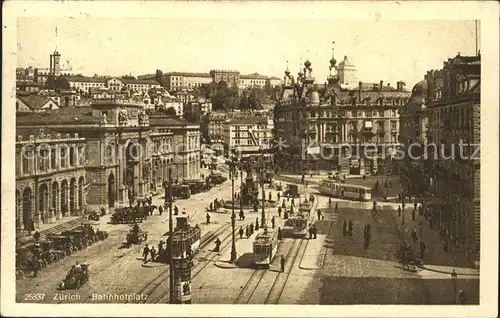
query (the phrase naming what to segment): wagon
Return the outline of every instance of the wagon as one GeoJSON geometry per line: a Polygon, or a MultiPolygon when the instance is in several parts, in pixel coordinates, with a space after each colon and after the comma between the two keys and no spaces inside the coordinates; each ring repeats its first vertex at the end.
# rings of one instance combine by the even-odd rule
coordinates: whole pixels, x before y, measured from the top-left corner
{"type": "Polygon", "coordinates": [[[139,207],[128,207],[116,209],[114,213],[112,214],[110,222],[113,224],[125,224],[134,223],[138,221],[141,222],[145,219],[147,219],[147,212],[144,207],[139,207]]]}
{"type": "Polygon", "coordinates": [[[135,232],[131,230],[130,233],[127,234],[126,239],[126,245],[139,244],[147,240],[148,232],[146,231],[141,231],[135,232]]]}
{"type": "Polygon", "coordinates": [[[47,236],[47,239],[53,241],[54,247],[57,250],[64,252],[65,256],[70,256],[73,252],[77,250],[77,249],[73,244],[72,239],[68,236],[54,235],[51,235],[47,236]]]}
{"type": "Polygon", "coordinates": [[[82,222],[81,226],[79,228],[83,229],[83,230],[88,232],[89,239],[89,243],[92,236],[92,242],[97,242],[98,240],[102,240],[106,239],[109,235],[108,232],[99,230],[99,228],[100,222],[92,221],[84,221],[86,222],[82,222]]]}
{"type": "Polygon", "coordinates": [[[99,221],[100,219],[100,215],[95,211],[91,211],[93,212],[90,212],[88,216],[88,220],[93,221],[99,221]]]}
{"type": "Polygon", "coordinates": [[[40,246],[42,254],[42,258],[46,260],[49,264],[59,261],[60,259],[65,257],[66,255],[65,251],[60,250],[56,249],[54,241],[46,239],[44,240],[40,240],[36,243],[40,246]]]}
{"type": "Polygon", "coordinates": [[[62,236],[69,236],[72,240],[74,247],[75,245],[78,250],[81,250],[87,248],[89,244],[89,241],[87,235],[85,231],[80,229],[71,229],[73,230],[68,230],[61,233],[62,236]]]}
{"type": "Polygon", "coordinates": [[[34,269],[36,265],[34,264],[38,264],[39,267],[43,267],[46,263],[33,254],[30,250],[24,247],[21,247],[16,249],[16,268],[18,268],[24,271],[25,270],[29,270],[34,269]]]}
{"type": "Polygon", "coordinates": [[[89,280],[90,272],[90,265],[86,263],[87,264],[81,264],[80,267],[74,266],[70,269],[66,276],[59,286],[60,289],[72,289],[76,288],[76,289],[80,288],[82,284],[83,284],[89,280]]]}

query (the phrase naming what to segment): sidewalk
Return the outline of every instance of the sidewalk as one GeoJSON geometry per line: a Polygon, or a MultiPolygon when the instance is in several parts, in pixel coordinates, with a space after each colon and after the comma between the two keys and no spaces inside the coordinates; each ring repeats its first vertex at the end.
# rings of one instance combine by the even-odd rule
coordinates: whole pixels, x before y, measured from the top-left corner
{"type": "Polygon", "coordinates": [[[326,254],[326,243],[325,245],[327,235],[323,234],[319,234],[316,239],[310,239],[306,241],[307,246],[304,254],[299,265],[299,269],[310,270],[315,270],[323,268],[324,261],[326,254]]]}
{"type": "Polygon", "coordinates": [[[405,223],[402,226],[402,217],[399,217],[397,210],[393,212],[394,219],[402,234],[408,236],[408,241],[412,244],[419,257],[420,255],[420,232],[419,223],[423,223],[422,232],[423,241],[426,247],[424,257],[424,268],[431,270],[435,268],[440,271],[439,266],[444,266],[450,270],[454,267],[473,268],[473,265],[470,260],[466,258],[464,254],[454,250],[453,251],[450,243],[448,252],[444,252],[443,247],[443,241],[441,238],[437,229],[432,230],[429,225],[429,222],[422,216],[418,215],[416,211],[415,221],[412,221],[412,214],[413,206],[407,207],[404,212],[405,223]],[[416,229],[418,237],[416,244],[410,239],[410,235],[413,228],[416,229]]]}

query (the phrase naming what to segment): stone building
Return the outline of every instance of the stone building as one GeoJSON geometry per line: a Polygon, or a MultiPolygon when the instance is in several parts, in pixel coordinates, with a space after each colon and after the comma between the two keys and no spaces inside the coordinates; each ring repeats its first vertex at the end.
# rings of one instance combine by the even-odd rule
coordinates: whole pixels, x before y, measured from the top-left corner
{"type": "Polygon", "coordinates": [[[63,133],[39,126],[21,127],[16,128],[16,149],[15,156],[16,172],[16,230],[23,230],[28,229],[32,220],[36,229],[41,223],[50,223],[71,215],[78,215],[86,203],[85,201],[84,186],[86,182],[85,161],[84,163],[85,140],[77,133],[63,133]]]}
{"type": "Polygon", "coordinates": [[[428,157],[425,163],[423,177],[417,180],[425,187],[429,189],[433,198],[430,203],[432,216],[442,231],[446,233],[452,244],[478,265],[480,253],[480,109],[480,89],[481,61],[480,56],[462,56],[458,55],[444,62],[443,70],[437,71],[429,71],[426,76],[427,84],[427,105],[429,125],[428,142],[440,147],[428,147],[428,157]]]}
{"type": "Polygon", "coordinates": [[[285,73],[284,84],[281,96],[274,109],[276,136],[281,145],[277,159],[283,169],[298,172],[316,172],[336,170],[362,174],[366,172],[377,173],[388,169],[393,170],[398,161],[391,160],[399,146],[399,119],[398,108],[407,102],[411,92],[405,91],[403,82],[398,82],[396,87],[382,85],[364,89],[361,81],[356,89],[348,90],[341,87],[335,59],[332,55],[330,62],[330,75],[321,95],[314,82],[310,60],[304,63],[304,69],[298,73],[296,80],[287,69],[285,73]]]}
{"type": "MultiPolygon", "coordinates": [[[[49,179],[44,179],[44,170],[40,170],[36,159],[27,162],[20,160],[21,164],[16,171],[17,176],[16,181],[20,203],[25,202],[18,210],[20,229],[25,220],[40,220],[38,207],[44,207],[41,215],[50,222],[64,213],[79,214],[85,206],[90,210],[102,207],[111,208],[128,205],[130,201],[158,190],[166,179],[167,166],[172,166],[174,177],[180,181],[187,179],[198,179],[200,166],[199,127],[164,115],[152,114],[150,120],[141,103],[115,98],[93,100],[90,106],[68,107],[37,113],[18,113],[16,119],[18,132],[43,129],[52,132],[49,139],[38,137],[20,138],[17,143],[18,155],[22,154],[23,145],[28,141],[36,144],[39,139],[55,147],[48,149],[49,163],[45,163],[44,169],[50,169],[49,179]],[[34,202],[42,202],[39,193],[54,193],[55,198],[37,206],[34,202]],[[41,180],[47,187],[40,190],[41,180]],[[69,157],[68,162],[59,159],[69,157]],[[29,174],[24,174],[25,168],[29,170],[29,174]],[[81,198],[76,197],[75,193],[79,193],[81,198]],[[57,187],[53,180],[58,180],[57,187]]],[[[28,154],[39,152],[36,148],[28,154]]]]}

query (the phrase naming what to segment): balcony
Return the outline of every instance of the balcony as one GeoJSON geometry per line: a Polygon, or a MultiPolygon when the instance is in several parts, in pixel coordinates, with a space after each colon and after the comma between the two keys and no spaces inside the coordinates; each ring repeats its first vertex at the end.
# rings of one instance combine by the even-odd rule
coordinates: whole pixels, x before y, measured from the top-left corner
{"type": "Polygon", "coordinates": [[[378,128],[377,130],[377,134],[380,135],[385,135],[386,131],[385,133],[385,129],[381,128],[378,128]]]}
{"type": "Polygon", "coordinates": [[[374,134],[374,132],[372,128],[370,127],[365,127],[362,132],[364,133],[362,134],[374,134]]]}
{"type": "Polygon", "coordinates": [[[325,133],[328,134],[338,134],[339,132],[339,130],[337,129],[334,129],[330,130],[326,130],[325,133]]]}

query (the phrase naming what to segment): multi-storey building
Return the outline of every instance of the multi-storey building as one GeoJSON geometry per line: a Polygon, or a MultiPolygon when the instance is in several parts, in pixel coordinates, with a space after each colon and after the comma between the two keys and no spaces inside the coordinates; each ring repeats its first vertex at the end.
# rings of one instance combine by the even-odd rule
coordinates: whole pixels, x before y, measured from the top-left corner
{"type": "Polygon", "coordinates": [[[324,93],[321,97],[315,85],[310,61],[305,62],[303,71],[299,72],[296,83],[288,70],[285,72],[284,85],[281,97],[274,109],[276,136],[280,141],[282,167],[296,171],[312,170],[316,171],[337,169],[353,173],[364,173],[366,169],[373,173],[380,171],[389,163],[394,164],[395,160],[389,160],[399,146],[399,121],[398,108],[406,102],[410,95],[404,88],[404,82],[398,82],[396,88],[389,86],[380,89],[376,87],[369,90],[362,89],[362,83],[354,90],[342,89],[336,70],[336,61],[332,56],[330,68],[331,74],[325,87],[324,93]]]}
{"type": "Polygon", "coordinates": [[[270,158],[272,157],[272,153],[273,123],[272,119],[267,117],[249,116],[245,118],[235,118],[225,121],[223,128],[223,135],[225,154],[234,153],[240,158],[260,157],[262,150],[265,157],[270,158]]]}
{"type": "Polygon", "coordinates": [[[202,116],[206,115],[212,111],[212,104],[210,100],[207,100],[203,98],[199,98],[194,101],[191,101],[185,104],[185,117],[189,119],[192,122],[196,123],[200,123],[202,116]]]}
{"type": "Polygon", "coordinates": [[[18,165],[16,172],[16,186],[20,205],[18,209],[19,220],[17,228],[22,229],[33,220],[37,221],[51,222],[60,215],[77,214],[81,212],[81,208],[98,209],[102,206],[110,208],[127,205],[130,199],[141,197],[158,189],[166,179],[168,167],[172,167],[174,179],[199,179],[200,156],[199,126],[166,116],[161,113],[151,113],[149,118],[144,110],[143,104],[115,97],[94,99],[90,106],[68,107],[36,113],[19,113],[16,118],[18,134],[22,136],[23,131],[43,129],[51,133],[36,137],[31,132],[28,138],[19,138],[17,144],[18,165]],[[25,144],[34,144],[32,150],[26,150],[25,144]],[[37,158],[46,158],[43,162],[37,158]],[[93,195],[84,196],[87,192],[93,195]]]}
{"type": "Polygon", "coordinates": [[[42,85],[46,85],[52,81],[57,77],[62,76],[72,76],[76,74],[71,68],[67,69],[62,69],[60,61],[61,61],[61,57],[60,53],[56,50],[53,54],[50,54],[50,59],[49,68],[38,68],[34,69],[33,74],[33,80],[37,83],[42,85]]]}
{"type": "MultiPolygon", "coordinates": [[[[250,87],[275,87],[281,85],[281,79],[274,77],[269,77],[256,73],[246,75],[241,74],[237,71],[219,70],[212,70],[208,73],[176,72],[163,73],[165,79],[166,87],[169,91],[175,91],[185,89],[191,90],[198,87],[212,83],[218,83],[222,81],[226,82],[230,86],[234,85],[242,89],[250,87]]],[[[156,78],[152,75],[146,78],[152,79],[156,78]]]]}
{"type": "Polygon", "coordinates": [[[64,217],[79,214],[85,205],[84,187],[86,182],[85,164],[83,154],[85,150],[85,139],[75,133],[64,133],[40,126],[36,127],[19,127],[15,130],[17,135],[15,160],[16,166],[16,230],[30,229],[33,221],[34,228],[38,228],[40,222],[51,223],[64,217]]]}
{"type": "Polygon", "coordinates": [[[355,87],[358,85],[358,81],[356,73],[356,68],[354,64],[350,61],[349,60],[347,56],[344,56],[344,60],[340,62],[337,69],[338,72],[339,82],[342,87],[350,88],[355,87]]]}
{"type": "Polygon", "coordinates": [[[439,71],[429,71],[426,78],[427,82],[427,105],[429,125],[428,142],[428,158],[424,165],[424,173],[421,178],[411,179],[411,183],[417,183],[430,191],[435,199],[430,205],[433,218],[454,246],[460,250],[478,265],[480,248],[480,84],[480,75],[481,61],[480,56],[458,56],[444,62],[444,68],[439,71]],[[431,144],[437,145],[431,148],[431,144]]]}
{"type": "Polygon", "coordinates": [[[400,122],[400,141],[403,145],[404,152],[406,155],[404,162],[415,165],[423,165],[423,149],[427,143],[428,127],[428,118],[426,105],[427,91],[427,80],[422,80],[413,87],[410,101],[399,110],[400,122]]]}

